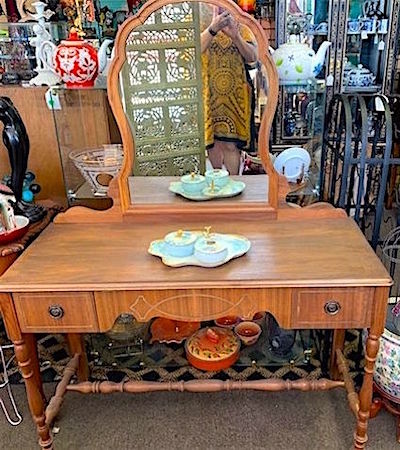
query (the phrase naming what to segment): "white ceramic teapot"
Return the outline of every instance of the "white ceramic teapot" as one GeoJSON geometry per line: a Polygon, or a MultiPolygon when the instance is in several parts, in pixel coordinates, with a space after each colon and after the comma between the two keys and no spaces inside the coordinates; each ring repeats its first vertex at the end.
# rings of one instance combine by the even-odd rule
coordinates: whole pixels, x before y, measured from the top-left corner
{"type": "Polygon", "coordinates": [[[279,76],[280,84],[306,84],[309,79],[313,80],[320,72],[323,66],[327,50],[331,43],[328,41],[324,41],[319,48],[317,54],[309,45],[300,43],[296,35],[291,35],[288,43],[281,45],[278,49],[274,51],[272,56],[277,68],[279,76]]]}

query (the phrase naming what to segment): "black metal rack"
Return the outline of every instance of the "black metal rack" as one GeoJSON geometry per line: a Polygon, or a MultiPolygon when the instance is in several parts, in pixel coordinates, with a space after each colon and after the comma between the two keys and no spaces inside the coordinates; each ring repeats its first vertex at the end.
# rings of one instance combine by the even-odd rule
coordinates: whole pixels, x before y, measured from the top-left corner
{"type": "Polygon", "coordinates": [[[349,215],[353,217],[368,239],[373,249],[377,248],[380,237],[380,230],[387,196],[390,171],[395,166],[400,165],[400,157],[392,157],[392,150],[394,125],[393,118],[393,111],[396,98],[388,98],[382,95],[337,94],[333,98],[329,106],[323,142],[320,184],[321,188],[320,199],[331,203],[337,207],[344,208],[349,215]]]}

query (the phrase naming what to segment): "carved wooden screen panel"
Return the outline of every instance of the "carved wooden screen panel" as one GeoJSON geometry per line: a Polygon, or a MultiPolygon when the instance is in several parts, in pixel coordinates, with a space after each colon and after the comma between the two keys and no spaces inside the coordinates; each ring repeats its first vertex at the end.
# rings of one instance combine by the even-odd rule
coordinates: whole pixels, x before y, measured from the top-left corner
{"type": "Polygon", "coordinates": [[[125,110],[134,135],[136,151],[133,171],[135,175],[181,175],[192,171],[203,172],[205,167],[204,127],[202,93],[199,5],[186,2],[173,5],[166,5],[150,15],[143,25],[133,30],[128,37],[126,48],[127,59],[122,74],[121,85],[125,110]]]}

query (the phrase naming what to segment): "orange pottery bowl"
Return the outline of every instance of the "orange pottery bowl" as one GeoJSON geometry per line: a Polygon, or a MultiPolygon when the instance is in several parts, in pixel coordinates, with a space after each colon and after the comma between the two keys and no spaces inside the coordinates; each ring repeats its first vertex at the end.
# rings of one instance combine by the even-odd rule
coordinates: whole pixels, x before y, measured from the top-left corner
{"type": "Polygon", "coordinates": [[[179,321],[163,318],[156,318],[150,327],[151,333],[151,338],[150,343],[156,342],[165,343],[180,343],[182,342],[200,328],[200,322],[187,322],[179,321]]]}

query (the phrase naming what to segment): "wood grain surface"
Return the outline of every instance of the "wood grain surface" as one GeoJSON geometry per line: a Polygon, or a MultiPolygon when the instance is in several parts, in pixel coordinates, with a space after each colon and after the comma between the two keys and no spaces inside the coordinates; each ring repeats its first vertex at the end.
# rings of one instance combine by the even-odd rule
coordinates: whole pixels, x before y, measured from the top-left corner
{"type": "Polygon", "coordinates": [[[152,204],[153,206],[159,204],[188,204],[200,206],[212,202],[218,202],[219,205],[223,202],[236,203],[256,202],[267,203],[268,195],[268,177],[265,175],[245,175],[243,176],[232,176],[231,178],[235,180],[244,182],[246,186],[243,192],[239,195],[229,198],[217,198],[209,201],[195,202],[169,191],[169,186],[171,182],[180,181],[180,177],[148,177],[136,176],[128,178],[131,201],[135,204],[152,204]]]}
{"type": "Polygon", "coordinates": [[[385,268],[372,250],[352,219],[344,218],[291,221],[276,220],[270,222],[244,218],[233,221],[206,219],[200,226],[198,222],[169,221],[161,215],[151,223],[82,224],[68,224],[50,225],[0,279],[0,291],[17,291],[108,290],[170,289],[225,287],[324,286],[390,286],[391,280],[385,268]],[[197,267],[169,268],[158,258],[147,253],[150,241],[162,238],[169,232],[179,229],[199,229],[209,224],[215,232],[242,234],[251,240],[252,247],[247,254],[222,266],[210,269],[197,267]]]}

